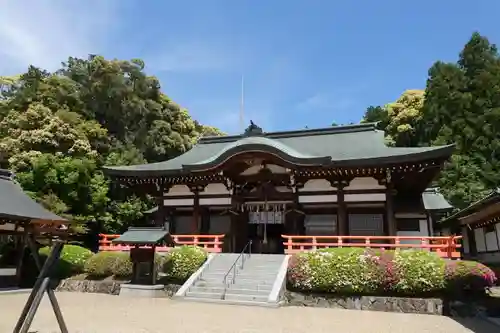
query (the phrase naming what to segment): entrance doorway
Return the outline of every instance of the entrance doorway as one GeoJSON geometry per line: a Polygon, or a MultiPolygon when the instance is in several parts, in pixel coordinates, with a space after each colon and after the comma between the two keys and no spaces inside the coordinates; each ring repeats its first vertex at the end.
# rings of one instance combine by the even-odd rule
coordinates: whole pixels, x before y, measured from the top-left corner
{"type": "Polygon", "coordinates": [[[280,211],[266,211],[262,212],[249,212],[248,234],[249,240],[252,240],[252,252],[255,253],[280,254],[284,253],[283,239],[281,236],[284,231],[284,214],[280,211]]]}

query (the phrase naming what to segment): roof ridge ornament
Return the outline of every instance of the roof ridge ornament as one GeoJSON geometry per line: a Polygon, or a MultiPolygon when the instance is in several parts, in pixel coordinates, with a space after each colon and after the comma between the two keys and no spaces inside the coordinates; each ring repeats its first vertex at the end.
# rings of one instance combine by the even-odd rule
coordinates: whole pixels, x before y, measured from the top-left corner
{"type": "Polygon", "coordinates": [[[250,125],[245,129],[244,136],[248,136],[246,137],[253,136],[259,136],[263,135],[263,131],[261,127],[257,126],[251,119],[250,121],[250,125]]]}

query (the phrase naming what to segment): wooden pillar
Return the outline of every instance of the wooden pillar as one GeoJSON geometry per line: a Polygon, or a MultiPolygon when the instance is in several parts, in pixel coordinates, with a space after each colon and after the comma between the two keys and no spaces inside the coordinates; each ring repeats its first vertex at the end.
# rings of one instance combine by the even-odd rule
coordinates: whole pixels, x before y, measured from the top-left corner
{"type": "Polygon", "coordinates": [[[347,207],[345,200],[344,188],[348,186],[350,182],[350,179],[344,179],[340,180],[336,179],[334,180],[330,180],[331,185],[337,188],[337,235],[342,236],[348,236],[349,234],[347,207]]]}
{"type": "Polygon", "coordinates": [[[477,248],[476,244],[475,233],[473,229],[468,225],[466,225],[466,230],[469,246],[469,254],[472,258],[473,257],[477,256],[477,248]]]}
{"type": "Polygon", "coordinates": [[[393,189],[393,185],[390,181],[390,178],[389,180],[386,184],[386,216],[387,232],[388,236],[397,236],[396,222],[394,210],[394,198],[395,190],[393,189]]]}
{"type": "Polygon", "coordinates": [[[155,219],[154,224],[159,227],[165,226],[164,225],[165,217],[165,213],[164,198],[163,193],[160,193],[158,197],[156,199],[157,207],[157,211],[155,215],[155,219]]]}
{"type": "Polygon", "coordinates": [[[199,229],[200,211],[199,196],[199,192],[200,192],[198,188],[192,189],[193,193],[194,193],[193,208],[192,222],[193,224],[192,226],[193,234],[199,234],[199,229]]]}
{"type": "Polygon", "coordinates": [[[211,224],[210,217],[210,212],[208,208],[209,207],[203,207],[199,210],[201,211],[200,224],[201,224],[200,229],[200,234],[204,234],[205,235],[210,233],[210,222],[211,224]]]}
{"type": "Polygon", "coordinates": [[[348,236],[349,232],[347,217],[347,212],[345,200],[344,190],[345,184],[342,182],[337,182],[337,205],[338,203],[337,210],[337,235],[342,236],[348,236]]]}

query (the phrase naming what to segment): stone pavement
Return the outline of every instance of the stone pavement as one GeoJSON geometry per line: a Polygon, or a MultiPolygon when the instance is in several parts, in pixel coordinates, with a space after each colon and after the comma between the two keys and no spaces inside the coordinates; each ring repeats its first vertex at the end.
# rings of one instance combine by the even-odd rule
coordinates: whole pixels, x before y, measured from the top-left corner
{"type": "MultiPolygon", "coordinates": [[[[57,296],[69,330],[73,333],[142,333],[161,332],[184,333],[300,333],[324,333],[328,332],[363,333],[459,333],[472,332],[481,333],[494,332],[496,328],[487,322],[476,319],[469,319],[459,322],[447,317],[439,316],[332,309],[301,307],[285,307],[276,309],[197,303],[164,299],[131,299],[101,294],[94,294],[59,292],[57,296]]],[[[2,294],[0,298],[0,332],[11,332],[28,294],[2,294]]],[[[58,325],[46,296],[29,332],[46,333],[58,332],[58,325]]]]}

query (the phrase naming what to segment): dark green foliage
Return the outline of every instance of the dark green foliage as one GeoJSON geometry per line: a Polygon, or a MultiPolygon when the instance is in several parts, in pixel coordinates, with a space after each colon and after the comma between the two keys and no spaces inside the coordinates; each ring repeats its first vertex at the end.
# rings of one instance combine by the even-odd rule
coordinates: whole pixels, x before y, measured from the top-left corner
{"type": "Polygon", "coordinates": [[[107,60],[100,56],[91,56],[87,59],[69,58],[58,71],[51,73],[32,66],[22,75],[11,77],[0,77],[0,166],[15,171],[20,184],[31,196],[50,210],[58,214],[80,222],[81,232],[88,223],[95,223],[95,230],[110,233],[121,233],[131,224],[141,220],[143,211],[152,204],[146,196],[134,197],[123,191],[113,190],[101,171],[102,165],[127,165],[166,160],[188,151],[201,135],[222,135],[218,129],[204,126],[194,121],[186,110],[176,104],[162,92],[158,79],[144,72],[145,63],[140,58],[131,61],[107,60]]]}
{"type": "Polygon", "coordinates": [[[457,63],[445,63],[438,60],[429,70],[423,105],[418,112],[407,112],[404,118],[405,124],[401,124],[401,118],[387,111],[388,107],[369,107],[366,112],[363,121],[380,121],[379,125],[396,144],[405,146],[456,144],[457,149],[454,156],[444,169],[436,183],[449,201],[458,209],[463,208],[482,197],[494,188],[500,187],[500,140],[498,134],[500,130],[500,58],[496,46],[478,33],[474,33],[459,55],[457,63]],[[411,140],[399,140],[401,132],[411,126],[411,140]]]}
{"type": "Polygon", "coordinates": [[[199,247],[195,246],[183,246],[174,248],[166,254],[164,263],[163,264],[163,271],[169,280],[177,282],[183,282],[189,278],[207,259],[207,255],[206,251],[199,247]]]}
{"type": "MultiPolygon", "coordinates": [[[[61,253],[59,261],[57,263],[55,271],[55,276],[62,279],[65,278],[82,273],[83,273],[85,264],[87,261],[93,254],[91,251],[83,247],[75,245],[65,245],[61,253]]],[[[52,247],[44,247],[39,249],[39,253],[44,261],[49,255],[52,247]]]]}
{"type": "Polygon", "coordinates": [[[125,252],[112,252],[102,251],[104,252],[99,252],[90,257],[85,264],[84,271],[89,277],[96,278],[104,278],[116,275],[121,277],[126,276],[132,276],[132,266],[129,253],[125,252]]]}

